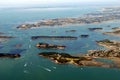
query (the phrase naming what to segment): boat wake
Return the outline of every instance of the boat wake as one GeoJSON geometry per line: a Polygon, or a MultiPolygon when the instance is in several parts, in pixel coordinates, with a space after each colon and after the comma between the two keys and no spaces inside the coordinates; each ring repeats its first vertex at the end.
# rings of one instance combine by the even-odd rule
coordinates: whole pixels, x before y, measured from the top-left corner
{"type": "Polygon", "coordinates": [[[40,66],[38,66],[45,70],[49,72],[53,71],[52,70],[48,68],[40,66]]]}
{"type": "Polygon", "coordinates": [[[46,71],[50,72],[53,71],[48,68],[44,68],[46,71]]]}
{"type": "Polygon", "coordinates": [[[56,69],[56,67],[52,66],[53,69],[56,69]]]}
{"type": "Polygon", "coordinates": [[[27,63],[26,64],[25,62],[24,67],[27,67],[27,63]]]}

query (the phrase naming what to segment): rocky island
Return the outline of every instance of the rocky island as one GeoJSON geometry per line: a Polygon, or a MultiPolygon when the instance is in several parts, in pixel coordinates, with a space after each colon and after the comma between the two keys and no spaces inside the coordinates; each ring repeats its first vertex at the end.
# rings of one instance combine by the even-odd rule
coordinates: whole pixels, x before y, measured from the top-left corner
{"type": "Polygon", "coordinates": [[[0,58],[18,58],[22,55],[19,54],[16,54],[6,53],[0,53],[0,58]]]}
{"type": "Polygon", "coordinates": [[[109,35],[120,36],[120,28],[118,27],[112,28],[112,31],[108,32],[104,32],[103,34],[109,35]]]}
{"type": "Polygon", "coordinates": [[[79,66],[96,66],[100,67],[115,68],[120,68],[120,42],[118,41],[105,39],[105,40],[96,41],[97,44],[105,47],[109,49],[103,50],[87,50],[89,51],[85,54],[78,56],[73,56],[69,54],[65,53],[49,52],[43,52],[38,54],[38,55],[49,59],[58,64],[67,64],[65,63],[73,64],[79,66]],[[96,60],[100,58],[101,59],[105,59],[109,61],[110,60],[114,63],[109,63],[101,61],[96,60]]]}
{"type": "Polygon", "coordinates": [[[83,34],[79,36],[82,38],[88,38],[90,36],[87,34],[83,34]]]}
{"type": "Polygon", "coordinates": [[[31,38],[32,40],[41,39],[58,39],[71,40],[76,40],[78,38],[74,36],[32,36],[31,38]]]}
{"type": "Polygon", "coordinates": [[[76,32],[78,30],[67,30],[64,32],[76,32]]]}
{"type": "Polygon", "coordinates": [[[111,57],[115,57],[120,58],[120,41],[111,40],[107,39],[103,39],[105,40],[96,41],[97,44],[101,46],[105,46],[104,47],[109,49],[104,50],[90,50],[87,52],[87,56],[101,57],[107,58],[111,57]]]}
{"type": "Polygon", "coordinates": [[[70,24],[87,24],[96,23],[100,23],[106,21],[116,20],[120,20],[120,15],[119,10],[120,12],[120,7],[115,7],[117,8],[110,8],[112,9],[108,8],[104,8],[104,10],[102,10],[99,12],[86,14],[82,16],[78,17],[72,17],[74,18],[70,17],[66,18],[61,18],[49,19],[45,19],[31,23],[28,23],[22,24],[16,27],[19,29],[26,29],[39,27],[44,26],[60,26],[70,24]]]}
{"type": "Polygon", "coordinates": [[[67,46],[62,45],[58,45],[45,43],[37,43],[36,46],[38,48],[45,48],[50,49],[48,48],[55,49],[63,49],[67,46]]]}
{"type": "Polygon", "coordinates": [[[41,52],[43,53],[39,53],[39,57],[40,56],[51,59],[52,61],[58,64],[64,64],[68,63],[69,64],[73,64],[79,66],[95,66],[108,67],[113,67],[110,65],[102,62],[96,61],[92,58],[91,57],[87,57],[83,56],[79,57],[72,56],[66,53],[62,53],[52,52],[41,52]]]}
{"type": "Polygon", "coordinates": [[[102,29],[104,28],[87,28],[91,31],[103,30],[102,29]]]}
{"type": "Polygon", "coordinates": [[[105,40],[96,41],[97,44],[101,46],[103,46],[109,49],[115,49],[120,50],[120,41],[111,40],[107,39],[103,39],[105,40]]]}
{"type": "Polygon", "coordinates": [[[105,50],[89,50],[86,55],[87,56],[89,56],[97,58],[102,58],[106,59],[111,60],[114,62],[112,63],[116,65],[113,65],[117,68],[120,68],[120,41],[112,40],[105,39],[105,40],[96,41],[97,44],[106,47],[104,48],[109,48],[105,50]]]}

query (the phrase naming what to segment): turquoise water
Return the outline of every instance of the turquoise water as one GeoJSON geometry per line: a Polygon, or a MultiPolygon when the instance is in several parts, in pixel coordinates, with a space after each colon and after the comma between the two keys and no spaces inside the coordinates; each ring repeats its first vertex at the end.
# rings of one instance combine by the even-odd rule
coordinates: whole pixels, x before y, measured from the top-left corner
{"type": "Polygon", "coordinates": [[[75,25],[67,25],[62,27],[58,26],[52,27],[43,27],[35,29],[23,30],[19,30],[15,28],[20,24],[28,22],[31,22],[43,19],[56,18],[71,17],[75,17],[80,16],[87,13],[96,12],[99,8],[100,10],[101,6],[98,7],[94,6],[87,6],[85,7],[80,7],[54,8],[21,8],[17,9],[13,8],[9,9],[0,9],[0,32],[4,32],[5,34],[4,35],[16,36],[16,38],[7,40],[2,43],[0,43],[0,52],[8,52],[15,49],[24,49],[26,50],[21,53],[21,58],[15,59],[9,59],[1,58],[0,61],[0,80],[51,80],[119,80],[120,78],[120,70],[118,69],[113,68],[109,69],[110,68],[90,67],[79,67],[72,65],[61,65],[55,64],[49,60],[38,56],[38,53],[46,51],[67,52],[65,53],[76,54],[80,53],[83,54],[88,50],[95,49],[104,49],[104,47],[98,46],[95,42],[95,40],[108,39],[120,40],[120,38],[119,37],[104,35],[103,36],[101,31],[96,32],[92,32],[87,29],[87,28],[94,27],[103,27],[103,31],[107,31],[111,30],[112,27],[117,27],[120,25],[120,21],[116,21],[106,22],[99,24],[95,24],[75,25]],[[36,35],[58,35],[63,36],[61,35],[75,36],[79,39],[75,40],[41,40],[39,39],[34,41],[30,39],[31,36],[35,36],[36,35]],[[64,50],[44,49],[39,49],[35,48],[35,44],[39,42],[46,42],[56,44],[62,44],[67,46],[68,47],[64,50]],[[78,36],[82,34],[88,34],[91,36],[87,38],[79,38],[80,37],[78,36]],[[66,33],[65,31],[68,30],[74,30],[72,29],[77,30],[77,31],[73,33],[71,32],[66,33]],[[12,45],[18,44],[18,43],[22,44],[22,46],[17,48],[12,45]],[[111,27],[106,27],[111,24],[111,27]]]}

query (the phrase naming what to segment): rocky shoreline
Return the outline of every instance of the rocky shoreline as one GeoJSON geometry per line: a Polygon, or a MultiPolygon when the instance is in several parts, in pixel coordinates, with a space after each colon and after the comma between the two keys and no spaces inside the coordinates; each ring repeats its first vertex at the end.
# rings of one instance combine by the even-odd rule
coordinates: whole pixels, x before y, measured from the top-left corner
{"type": "Polygon", "coordinates": [[[87,24],[96,23],[100,23],[106,21],[116,20],[120,20],[120,13],[118,13],[120,10],[118,6],[118,11],[116,11],[117,6],[116,8],[112,8],[111,7],[112,11],[108,9],[110,8],[104,8],[104,11],[99,12],[95,13],[91,13],[83,15],[84,16],[71,18],[70,17],[66,18],[62,18],[48,19],[37,21],[32,23],[28,23],[22,24],[16,27],[19,29],[27,29],[39,27],[44,26],[61,26],[69,24],[87,24]],[[114,15],[110,12],[114,11],[114,15]]]}
{"type": "Polygon", "coordinates": [[[103,39],[105,40],[96,41],[97,44],[101,46],[103,46],[109,49],[120,50],[120,41],[111,40],[107,39],[103,39]]]}
{"type": "Polygon", "coordinates": [[[62,45],[58,45],[45,43],[38,43],[37,42],[36,47],[39,48],[52,49],[63,49],[67,46],[62,45]]]}
{"type": "Polygon", "coordinates": [[[103,34],[108,35],[120,36],[120,28],[118,27],[112,28],[112,31],[108,32],[104,32],[103,34]]]}
{"type": "Polygon", "coordinates": [[[89,50],[87,54],[86,55],[86,56],[97,57],[105,58],[114,57],[120,58],[120,51],[118,50],[110,49],[108,50],[89,50]]]}
{"type": "Polygon", "coordinates": [[[99,66],[104,67],[111,67],[113,66],[103,63],[104,62],[95,61],[94,58],[88,57],[83,56],[79,57],[72,56],[66,53],[62,53],[52,52],[41,52],[43,53],[39,53],[38,55],[49,59],[58,64],[73,64],[79,66],[97,66],[101,67],[99,66]]]}
{"type": "Polygon", "coordinates": [[[115,68],[120,68],[120,64],[119,66],[120,60],[120,49],[119,51],[120,47],[119,49],[120,45],[120,42],[118,41],[110,40],[106,39],[104,40],[96,41],[97,44],[105,47],[109,49],[103,50],[90,50],[85,54],[78,56],[72,56],[69,54],[65,53],[49,52],[43,52],[38,54],[38,55],[49,59],[58,64],[73,64],[79,66],[95,66],[100,67],[115,68]],[[103,59],[112,60],[113,62],[114,63],[109,63],[95,60],[100,58],[103,59]]]}

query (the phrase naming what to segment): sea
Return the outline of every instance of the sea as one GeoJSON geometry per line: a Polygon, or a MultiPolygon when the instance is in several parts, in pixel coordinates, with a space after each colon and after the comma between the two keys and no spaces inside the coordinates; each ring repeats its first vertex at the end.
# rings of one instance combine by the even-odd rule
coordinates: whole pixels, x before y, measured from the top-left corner
{"type": "Polygon", "coordinates": [[[100,50],[105,49],[104,47],[100,46],[99,46],[94,42],[97,40],[109,39],[112,40],[120,40],[120,37],[108,35],[104,35],[101,33],[108,31],[109,31],[114,27],[120,27],[120,21],[118,20],[110,21],[97,24],[75,24],[60,26],[46,26],[42,27],[23,30],[22,30],[15,28],[21,24],[39,21],[43,19],[65,18],[70,17],[79,17],[85,15],[83,14],[99,12],[102,8],[110,6],[117,6],[115,5],[108,4],[106,5],[103,4],[99,5],[81,5],[74,7],[75,6],[63,7],[31,7],[23,8],[25,7],[19,8],[0,8],[0,32],[1,32],[5,33],[0,35],[13,36],[16,38],[8,39],[0,39],[0,53],[20,53],[22,57],[14,59],[8,58],[0,58],[0,80],[120,80],[120,69],[114,68],[103,68],[99,67],[77,66],[69,64],[56,64],[48,59],[38,56],[39,53],[44,52],[60,52],[67,53],[73,55],[80,54],[84,54],[89,50],[100,50]],[[34,46],[39,42],[43,42],[53,44],[57,44],[64,45],[68,46],[63,50],[49,49],[39,49],[34,46]],[[43,39],[31,40],[31,36],[75,36],[79,38],[76,40],[63,40],[43,39]],[[101,31],[89,31],[88,28],[93,28],[96,27],[101,27],[104,29],[101,31]],[[88,38],[84,38],[78,37],[83,34],[88,34],[89,36],[88,38]],[[69,30],[76,30],[76,32],[65,32],[69,30]],[[110,25],[110,27],[107,26],[110,25]]]}

